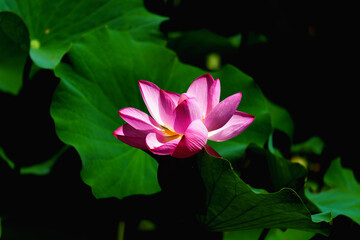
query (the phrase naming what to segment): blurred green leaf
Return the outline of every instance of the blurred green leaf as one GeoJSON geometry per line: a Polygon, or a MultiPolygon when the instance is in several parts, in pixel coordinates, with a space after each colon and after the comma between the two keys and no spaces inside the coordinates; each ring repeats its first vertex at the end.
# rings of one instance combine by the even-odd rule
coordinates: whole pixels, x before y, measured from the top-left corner
{"type": "MultiPolygon", "coordinates": [[[[30,55],[33,61],[42,68],[54,68],[60,61],[63,56],[69,49],[72,43],[77,41],[83,34],[105,26],[130,32],[136,39],[155,41],[159,41],[159,36],[158,25],[166,18],[150,13],[145,9],[141,0],[96,0],[79,1],[65,0],[2,0],[0,3],[0,11],[10,11],[15,13],[22,18],[28,29],[30,36],[30,55]]],[[[101,42],[99,47],[102,47],[101,42]]]]}
{"type": "MultiPolygon", "coordinates": [[[[39,175],[44,175],[49,174],[53,166],[56,162],[68,148],[70,146],[65,146],[57,152],[54,156],[47,160],[38,164],[35,164],[30,166],[22,167],[20,169],[20,174],[26,175],[27,174],[39,175]]],[[[15,164],[12,160],[7,157],[2,147],[0,147],[0,159],[3,159],[9,166],[13,171],[15,168],[15,164]]]]}
{"type": "Polygon", "coordinates": [[[291,152],[299,154],[312,154],[321,155],[325,145],[321,138],[320,138],[316,136],[314,137],[313,137],[304,142],[291,146],[291,152]]]}
{"type": "Polygon", "coordinates": [[[328,223],[332,222],[332,221],[334,217],[332,213],[333,212],[320,212],[322,213],[313,214],[312,217],[313,222],[330,222],[328,223]]]}
{"type": "Polygon", "coordinates": [[[0,81],[0,90],[16,95],[18,94],[21,88],[23,79],[23,72],[28,55],[29,47],[29,35],[26,27],[22,20],[16,15],[12,13],[8,12],[0,12],[0,81]]]}
{"type": "Polygon", "coordinates": [[[344,215],[350,218],[358,224],[360,224],[360,184],[356,180],[353,171],[342,167],[340,159],[335,159],[331,164],[324,176],[324,182],[330,189],[325,190],[318,193],[312,193],[307,190],[306,195],[320,208],[322,212],[331,214],[334,218],[339,215],[344,215]]]}
{"type": "Polygon", "coordinates": [[[249,45],[263,44],[268,42],[268,39],[265,34],[263,34],[255,32],[250,32],[248,36],[247,43],[249,45]]]}
{"type": "Polygon", "coordinates": [[[287,134],[290,138],[291,139],[293,139],[294,129],[294,124],[292,119],[290,115],[287,110],[277,105],[269,100],[267,100],[269,111],[271,117],[271,121],[273,128],[280,130],[287,134]]]}
{"type": "MultiPolygon", "coordinates": [[[[159,190],[156,179],[156,163],[148,155],[117,140],[112,134],[114,130],[124,123],[118,115],[118,110],[124,107],[135,107],[147,112],[138,87],[138,79],[147,80],[153,82],[163,89],[180,93],[185,92],[194,79],[206,72],[202,70],[179,62],[174,53],[162,46],[149,43],[145,43],[134,40],[129,33],[120,32],[104,28],[86,35],[78,42],[74,44],[68,55],[68,61],[70,65],[62,63],[55,69],[55,74],[60,77],[61,81],[54,95],[51,113],[55,122],[58,136],[66,143],[75,147],[83,160],[82,179],[92,187],[93,192],[96,197],[104,197],[115,196],[120,198],[134,194],[150,194],[159,190]]],[[[261,145],[266,141],[271,130],[271,126],[264,98],[259,88],[254,81],[239,70],[229,65],[215,74],[222,78],[222,94],[223,98],[240,91],[244,93],[240,109],[256,116],[255,122],[238,137],[231,141],[237,146],[247,146],[251,141],[261,145]]],[[[215,145],[220,149],[228,143],[224,142],[215,145]]]]}
{"type": "Polygon", "coordinates": [[[15,168],[15,165],[13,161],[9,159],[5,153],[3,148],[0,145],[0,158],[4,160],[12,170],[13,169],[15,168]]]}
{"type": "Polygon", "coordinates": [[[192,64],[199,63],[204,63],[201,67],[206,67],[210,70],[218,70],[218,68],[215,69],[210,67],[212,65],[205,64],[209,57],[213,56],[217,56],[220,65],[217,67],[221,67],[221,59],[222,57],[227,58],[234,55],[236,53],[241,41],[241,35],[236,35],[229,38],[216,34],[206,29],[202,29],[198,30],[182,32],[169,32],[168,37],[167,47],[175,51],[181,60],[188,63],[192,64]]]}
{"type": "Polygon", "coordinates": [[[310,213],[296,192],[288,188],[284,188],[278,192],[266,194],[256,194],[235,174],[230,164],[227,160],[213,157],[203,151],[197,155],[196,161],[205,189],[206,196],[205,205],[205,214],[199,216],[200,221],[211,231],[231,231],[243,229],[272,228],[289,228],[307,231],[317,232],[325,234],[324,225],[312,222],[310,213]]]}
{"type": "Polygon", "coordinates": [[[53,166],[56,162],[69,147],[70,146],[65,145],[63,148],[52,157],[49,159],[41,163],[30,166],[20,168],[20,174],[24,174],[22,175],[29,174],[38,175],[40,176],[49,174],[53,166]]]}

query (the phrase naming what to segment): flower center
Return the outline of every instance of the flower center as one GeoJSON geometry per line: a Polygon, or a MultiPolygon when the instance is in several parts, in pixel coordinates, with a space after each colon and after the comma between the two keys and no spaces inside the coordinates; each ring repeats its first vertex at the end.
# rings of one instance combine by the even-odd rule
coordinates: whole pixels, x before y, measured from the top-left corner
{"type": "Polygon", "coordinates": [[[160,130],[165,133],[165,134],[170,136],[174,135],[178,135],[175,131],[171,130],[165,126],[161,125],[162,129],[160,130]]]}
{"type": "Polygon", "coordinates": [[[174,139],[182,137],[183,136],[179,134],[172,130],[171,130],[164,126],[160,126],[162,127],[161,131],[167,135],[167,136],[172,138],[174,139]]]}

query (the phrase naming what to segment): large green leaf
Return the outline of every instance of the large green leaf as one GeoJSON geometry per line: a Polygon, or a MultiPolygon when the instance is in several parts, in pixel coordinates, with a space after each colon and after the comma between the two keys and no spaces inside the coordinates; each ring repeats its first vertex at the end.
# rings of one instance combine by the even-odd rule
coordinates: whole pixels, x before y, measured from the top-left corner
{"type": "Polygon", "coordinates": [[[285,188],[276,193],[264,194],[256,194],[234,173],[229,162],[223,159],[212,157],[206,153],[198,154],[197,162],[200,174],[204,183],[206,194],[206,214],[200,216],[200,221],[209,229],[213,231],[227,231],[245,229],[268,228],[289,228],[324,233],[321,225],[312,221],[310,213],[305,206],[296,192],[289,188],[285,188]]]}
{"type": "Polygon", "coordinates": [[[28,56],[29,46],[29,36],[26,27],[20,18],[14,14],[9,12],[0,12],[0,81],[0,90],[11,93],[16,95],[20,90],[22,85],[23,71],[28,56]]]}
{"type": "MultiPolygon", "coordinates": [[[[186,91],[188,87],[195,78],[205,73],[203,70],[179,62],[174,53],[162,46],[134,40],[130,34],[104,28],[86,35],[78,42],[74,44],[68,54],[67,63],[61,63],[55,70],[55,74],[60,77],[61,81],[55,93],[51,109],[51,114],[54,119],[58,136],[66,143],[75,147],[83,160],[82,179],[91,186],[96,197],[104,197],[115,196],[120,198],[133,194],[157,192],[158,188],[156,177],[156,163],[146,154],[139,150],[130,147],[122,143],[112,136],[112,132],[118,127],[124,123],[117,113],[119,109],[130,106],[147,111],[138,88],[138,80],[142,79],[154,82],[163,89],[181,93],[186,91]]],[[[266,140],[271,129],[270,119],[268,115],[264,98],[258,86],[248,77],[239,70],[231,66],[227,66],[216,74],[222,79],[222,99],[238,91],[243,91],[243,98],[240,109],[256,116],[256,121],[237,138],[233,142],[242,146],[247,146],[251,141],[262,145],[266,140]]],[[[222,146],[227,146],[225,141],[222,146]]]]}
{"type": "Polygon", "coordinates": [[[330,213],[334,217],[340,215],[344,215],[352,219],[358,224],[360,224],[360,184],[356,180],[353,171],[349,169],[343,168],[341,165],[340,159],[335,159],[331,164],[326,173],[324,177],[324,182],[330,189],[321,192],[316,194],[307,192],[307,196],[325,213],[330,213]]]}
{"type": "Polygon", "coordinates": [[[77,40],[85,33],[104,26],[128,31],[132,33],[136,38],[144,40],[153,40],[158,38],[159,33],[157,29],[159,24],[165,18],[152,14],[145,9],[141,0],[81,0],[77,1],[69,0],[0,0],[0,11],[4,10],[11,11],[19,15],[25,23],[28,29],[31,41],[30,48],[30,55],[33,61],[42,68],[54,68],[60,61],[63,56],[69,49],[72,43],[77,40]]]}

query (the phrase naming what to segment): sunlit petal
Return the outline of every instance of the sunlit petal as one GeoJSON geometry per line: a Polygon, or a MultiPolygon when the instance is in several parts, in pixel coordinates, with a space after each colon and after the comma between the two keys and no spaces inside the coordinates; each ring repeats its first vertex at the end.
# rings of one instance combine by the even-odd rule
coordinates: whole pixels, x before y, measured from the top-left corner
{"type": "Polygon", "coordinates": [[[189,125],[195,120],[199,119],[201,120],[202,119],[202,115],[201,110],[198,103],[195,99],[196,98],[190,98],[181,102],[176,108],[173,114],[173,127],[175,131],[176,132],[180,134],[184,134],[189,125]]]}
{"type": "Polygon", "coordinates": [[[149,133],[146,137],[146,144],[149,150],[154,153],[160,155],[171,155],[174,151],[181,139],[181,136],[169,136],[161,135],[154,133],[149,133]]]}
{"type": "Polygon", "coordinates": [[[220,81],[218,78],[212,85],[209,90],[208,99],[206,115],[207,116],[219,102],[220,100],[220,91],[221,93],[220,81]]]}
{"type": "Polygon", "coordinates": [[[144,101],[147,107],[149,112],[151,115],[159,124],[164,125],[161,118],[159,109],[160,95],[160,88],[156,85],[153,83],[146,81],[140,80],[139,83],[140,90],[144,101]]]}
{"type": "Polygon", "coordinates": [[[222,127],[223,126],[228,122],[235,112],[240,102],[241,98],[241,93],[237,93],[225,99],[215,106],[213,110],[209,113],[204,122],[208,130],[211,131],[215,130],[222,127]]]}
{"type": "Polygon", "coordinates": [[[172,114],[175,109],[176,105],[171,98],[165,91],[160,89],[160,93],[159,110],[159,114],[164,126],[171,127],[172,129],[172,114]]]}
{"type": "Polygon", "coordinates": [[[146,132],[138,130],[137,130],[129,125],[130,124],[126,124],[116,129],[113,133],[113,135],[121,141],[133,147],[145,150],[147,149],[147,146],[145,142],[146,132]]]}
{"type": "Polygon", "coordinates": [[[129,124],[134,128],[141,131],[145,131],[146,133],[151,132],[155,132],[160,131],[161,128],[159,124],[147,114],[137,109],[131,107],[127,107],[120,110],[119,111],[119,115],[129,124]]]}
{"type": "Polygon", "coordinates": [[[186,130],[184,135],[181,140],[178,144],[175,150],[172,155],[173,156],[179,158],[185,158],[193,155],[200,151],[205,145],[207,141],[207,138],[208,132],[205,126],[201,120],[196,120],[192,122],[191,123],[186,130]]]}
{"type": "Polygon", "coordinates": [[[225,141],[234,137],[241,133],[243,131],[254,121],[255,117],[252,115],[243,112],[237,111],[235,113],[229,121],[222,127],[216,130],[212,131],[209,132],[208,136],[209,140],[216,141],[218,142],[225,141]]]}
{"type": "Polygon", "coordinates": [[[210,74],[206,74],[201,76],[194,80],[194,81],[190,86],[186,92],[194,96],[195,96],[199,104],[203,118],[204,116],[205,118],[207,109],[209,92],[214,82],[213,78],[210,74]]]}
{"type": "Polygon", "coordinates": [[[165,91],[168,95],[173,101],[175,104],[176,105],[177,105],[180,95],[180,94],[173,92],[165,90],[165,91]]]}

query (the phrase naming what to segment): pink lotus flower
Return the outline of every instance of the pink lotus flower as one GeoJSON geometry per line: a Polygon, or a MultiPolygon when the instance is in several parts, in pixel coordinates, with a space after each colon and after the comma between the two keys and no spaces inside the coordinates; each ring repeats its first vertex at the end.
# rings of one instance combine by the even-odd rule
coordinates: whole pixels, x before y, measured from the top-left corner
{"type": "Polygon", "coordinates": [[[186,93],[180,94],[163,90],[153,83],[147,81],[139,80],[139,86],[143,99],[152,117],[137,109],[130,107],[119,110],[119,115],[128,123],[115,130],[113,133],[119,140],[131,146],[145,150],[149,150],[153,153],[160,155],[169,155],[179,158],[184,158],[192,156],[204,148],[211,154],[220,157],[207,143],[208,140],[219,142],[227,140],[236,136],[248,127],[254,121],[254,116],[236,110],[240,102],[242,94],[237,93],[219,102],[220,98],[220,79],[215,81],[210,74],[206,74],[194,80],[188,89],[186,93]]]}

